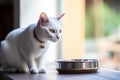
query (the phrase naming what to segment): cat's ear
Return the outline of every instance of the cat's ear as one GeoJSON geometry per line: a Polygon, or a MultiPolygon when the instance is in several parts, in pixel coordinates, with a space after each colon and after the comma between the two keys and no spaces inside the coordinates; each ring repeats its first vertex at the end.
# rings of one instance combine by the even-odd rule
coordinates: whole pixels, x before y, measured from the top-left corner
{"type": "Polygon", "coordinates": [[[47,17],[46,13],[42,12],[40,15],[39,19],[40,23],[40,25],[44,26],[48,25],[49,21],[48,17],[47,17]]]}
{"type": "Polygon", "coordinates": [[[61,15],[57,17],[57,20],[59,20],[66,14],[65,13],[61,14],[61,15]]]}

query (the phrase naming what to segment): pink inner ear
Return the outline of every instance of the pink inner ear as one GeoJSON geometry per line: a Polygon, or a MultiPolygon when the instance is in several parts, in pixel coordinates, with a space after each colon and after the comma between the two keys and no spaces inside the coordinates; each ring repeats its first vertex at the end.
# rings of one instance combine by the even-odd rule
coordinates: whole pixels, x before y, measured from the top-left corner
{"type": "Polygon", "coordinates": [[[59,20],[66,14],[65,13],[61,14],[61,15],[57,17],[57,20],[59,20]]]}
{"type": "Polygon", "coordinates": [[[43,12],[42,12],[40,16],[40,20],[39,18],[40,22],[40,24],[44,26],[45,25],[49,22],[47,15],[43,12]]]}

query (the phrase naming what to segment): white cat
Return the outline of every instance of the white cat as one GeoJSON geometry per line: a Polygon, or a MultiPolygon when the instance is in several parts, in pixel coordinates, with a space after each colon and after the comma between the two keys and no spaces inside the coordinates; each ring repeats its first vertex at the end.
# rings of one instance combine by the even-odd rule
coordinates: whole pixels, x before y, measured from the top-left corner
{"type": "Polygon", "coordinates": [[[43,11],[40,15],[39,19],[37,24],[32,24],[27,27],[28,28],[21,28],[14,30],[8,34],[6,38],[1,43],[1,47],[0,59],[2,68],[6,71],[8,71],[12,72],[17,71],[28,72],[29,69],[30,73],[37,73],[41,72],[42,68],[41,67],[43,63],[42,59],[48,47],[49,46],[48,41],[56,42],[57,41],[61,38],[61,33],[62,31],[61,26],[59,20],[65,15],[63,14],[55,18],[48,18],[46,14],[43,11]]]}

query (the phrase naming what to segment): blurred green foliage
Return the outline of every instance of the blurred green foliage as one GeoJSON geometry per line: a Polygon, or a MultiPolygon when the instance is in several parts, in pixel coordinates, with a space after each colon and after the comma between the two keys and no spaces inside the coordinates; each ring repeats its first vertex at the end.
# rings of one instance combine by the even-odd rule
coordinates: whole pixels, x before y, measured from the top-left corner
{"type": "MultiPolygon", "coordinates": [[[[108,36],[109,35],[116,29],[117,29],[117,28],[120,24],[120,14],[118,13],[112,8],[106,4],[104,2],[103,6],[100,7],[103,7],[102,10],[103,8],[102,12],[103,10],[103,15],[101,15],[105,18],[103,18],[104,22],[104,36],[108,36]]],[[[96,21],[94,21],[94,16],[90,14],[93,13],[90,11],[93,11],[93,7],[88,7],[88,9],[86,11],[86,21],[85,19],[86,24],[85,27],[86,25],[85,31],[86,29],[85,33],[86,31],[85,35],[86,33],[86,39],[92,38],[96,37],[94,36],[95,34],[95,29],[94,25],[96,21]]]]}

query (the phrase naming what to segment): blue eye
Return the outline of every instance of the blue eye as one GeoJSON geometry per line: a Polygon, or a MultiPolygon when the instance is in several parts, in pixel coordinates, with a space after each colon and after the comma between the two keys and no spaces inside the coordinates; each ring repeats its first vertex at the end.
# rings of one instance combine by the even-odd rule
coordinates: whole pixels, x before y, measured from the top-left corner
{"type": "Polygon", "coordinates": [[[53,29],[49,29],[49,30],[51,33],[55,33],[55,30],[53,29]]]}

